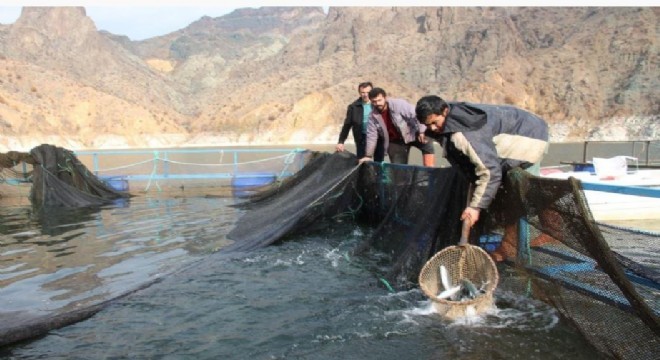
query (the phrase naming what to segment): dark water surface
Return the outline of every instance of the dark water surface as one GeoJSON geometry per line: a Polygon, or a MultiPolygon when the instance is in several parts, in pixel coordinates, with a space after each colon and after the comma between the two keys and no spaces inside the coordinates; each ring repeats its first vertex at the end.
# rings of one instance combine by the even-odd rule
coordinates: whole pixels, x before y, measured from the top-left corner
{"type": "Polygon", "coordinates": [[[521,293],[517,275],[506,268],[501,269],[502,282],[496,293],[497,308],[483,316],[452,322],[442,320],[419,290],[391,292],[378,281],[376,259],[352,258],[351,251],[371,230],[348,223],[334,223],[325,232],[290,237],[284,243],[248,253],[224,255],[225,236],[240,214],[231,198],[206,198],[203,193],[183,193],[142,194],[128,202],[96,211],[59,209],[45,214],[34,214],[28,205],[0,206],[0,314],[6,319],[15,313],[37,315],[90,304],[112,298],[160,276],[163,280],[117,301],[85,321],[52,331],[44,337],[0,349],[0,357],[11,359],[363,359],[597,359],[597,355],[579,335],[560,320],[555,310],[521,293]]]}

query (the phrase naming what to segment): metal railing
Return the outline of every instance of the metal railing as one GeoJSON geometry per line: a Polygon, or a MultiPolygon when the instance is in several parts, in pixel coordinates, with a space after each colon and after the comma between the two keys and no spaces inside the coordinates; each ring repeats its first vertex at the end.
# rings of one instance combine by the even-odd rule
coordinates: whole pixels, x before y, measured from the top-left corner
{"type": "Polygon", "coordinates": [[[95,150],[75,151],[74,153],[97,177],[108,171],[118,172],[124,169],[128,170],[122,176],[130,180],[177,179],[197,179],[220,178],[229,179],[241,174],[241,166],[269,161],[279,158],[283,161],[282,169],[278,169],[278,177],[290,176],[304,166],[304,159],[300,155],[308,151],[304,149],[285,149],[176,149],[154,150],[95,150]],[[174,159],[184,156],[191,156],[203,159],[218,155],[218,161],[210,162],[189,162],[174,159]],[[172,171],[173,165],[202,167],[206,170],[186,173],[172,171]],[[131,173],[128,169],[137,165],[152,163],[150,173],[131,173]],[[101,159],[107,160],[112,157],[118,158],[108,162],[117,165],[124,159],[123,164],[109,168],[101,168],[101,159]],[[128,163],[124,160],[139,157],[140,161],[128,163]],[[91,164],[85,161],[85,157],[91,158],[91,164]]]}
{"type": "Polygon", "coordinates": [[[582,160],[585,163],[595,155],[597,156],[606,147],[607,152],[616,151],[621,152],[616,155],[625,155],[637,158],[639,163],[645,165],[660,164],[660,140],[638,140],[634,141],[585,141],[583,145],[582,160]]]}

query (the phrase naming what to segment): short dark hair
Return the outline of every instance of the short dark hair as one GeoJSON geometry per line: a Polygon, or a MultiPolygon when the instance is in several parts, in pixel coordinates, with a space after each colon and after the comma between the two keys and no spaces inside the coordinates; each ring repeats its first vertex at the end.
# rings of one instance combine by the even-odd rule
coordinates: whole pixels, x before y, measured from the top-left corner
{"type": "Polygon", "coordinates": [[[438,96],[434,95],[428,95],[430,96],[425,96],[419,99],[417,103],[415,108],[416,116],[419,122],[424,123],[427,117],[432,114],[441,115],[446,108],[448,108],[448,104],[444,100],[438,96]]]}
{"type": "Polygon", "coordinates": [[[373,84],[371,82],[367,81],[368,82],[363,82],[358,85],[358,92],[361,89],[366,88],[364,87],[369,87],[373,88],[373,84]]]}
{"type": "Polygon", "coordinates": [[[388,96],[387,95],[384,89],[377,87],[375,88],[373,88],[369,93],[369,98],[371,99],[375,98],[379,95],[381,95],[384,97],[388,96]]]}

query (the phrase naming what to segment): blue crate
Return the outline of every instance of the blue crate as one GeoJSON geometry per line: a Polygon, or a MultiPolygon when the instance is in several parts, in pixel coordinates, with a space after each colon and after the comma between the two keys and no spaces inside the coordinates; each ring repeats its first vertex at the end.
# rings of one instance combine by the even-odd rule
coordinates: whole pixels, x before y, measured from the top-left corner
{"type": "Polygon", "coordinates": [[[498,234],[485,234],[480,236],[478,245],[483,248],[487,252],[492,252],[496,250],[501,244],[502,239],[502,235],[498,234]]]}

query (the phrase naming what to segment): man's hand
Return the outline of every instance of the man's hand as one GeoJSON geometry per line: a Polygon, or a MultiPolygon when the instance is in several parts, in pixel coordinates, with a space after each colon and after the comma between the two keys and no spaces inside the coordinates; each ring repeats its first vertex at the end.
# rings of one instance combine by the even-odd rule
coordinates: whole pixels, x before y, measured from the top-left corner
{"type": "Polygon", "coordinates": [[[338,144],[337,144],[335,149],[336,149],[337,152],[343,152],[345,148],[344,149],[344,144],[340,144],[342,143],[338,144]]]}
{"type": "Polygon", "coordinates": [[[427,142],[426,138],[424,133],[419,133],[417,137],[418,141],[423,144],[426,144],[427,142]]]}
{"type": "Polygon", "coordinates": [[[369,162],[374,160],[370,157],[364,156],[366,157],[364,157],[360,159],[359,160],[359,164],[361,164],[365,162],[369,162]]]}
{"type": "Polygon", "coordinates": [[[479,219],[480,210],[479,208],[467,207],[463,212],[460,219],[462,220],[469,219],[470,227],[474,226],[474,225],[479,219]]]}

